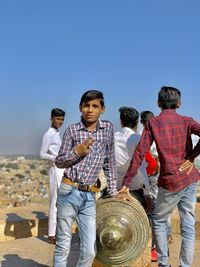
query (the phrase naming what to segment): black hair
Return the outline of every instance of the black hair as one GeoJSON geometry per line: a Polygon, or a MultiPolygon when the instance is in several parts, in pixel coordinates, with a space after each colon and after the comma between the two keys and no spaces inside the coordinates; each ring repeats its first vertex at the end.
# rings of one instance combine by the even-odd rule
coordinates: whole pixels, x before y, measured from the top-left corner
{"type": "Polygon", "coordinates": [[[56,117],[64,116],[63,117],[65,116],[65,111],[62,111],[64,110],[57,108],[55,108],[51,110],[51,118],[56,117]]]}
{"type": "Polygon", "coordinates": [[[133,108],[129,107],[126,107],[124,106],[119,108],[120,116],[120,120],[122,121],[123,125],[123,127],[127,127],[134,128],[136,125],[137,127],[138,122],[139,114],[137,110],[133,108]]]}
{"type": "Polygon", "coordinates": [[[158,95],[158,99],[159,105],[162,109],[176,109],[177,107],[178,102],[179,102],[181,97],[181,93],[178,89],[173,87],[163,86],[160,90],[158,95]]]}
{"type": "Polygon", "coordinates": [[[154,117],[154,113],[150,111],[144,111],[140,113],[141,121],[142,124],[146,124],[148,120],[152,117],[154,117]]]}
{"type": "Polygon", "coordinates": [[[104,105],[104,97],[102,92],[95,90],[91,90],[87,91],[83,94],[81,98],[80,103],[79,105],[81,106],[89,101],[97,99],[99,99],[102,107],[106,107],[104,105]]]}

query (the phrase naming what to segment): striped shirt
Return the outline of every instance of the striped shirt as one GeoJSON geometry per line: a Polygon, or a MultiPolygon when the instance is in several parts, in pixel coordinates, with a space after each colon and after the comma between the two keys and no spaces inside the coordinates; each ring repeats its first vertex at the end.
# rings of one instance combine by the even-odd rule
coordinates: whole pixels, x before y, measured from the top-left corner
{"type": "Polygon", "coordinates": [[[57,157],[56,158],[56,165],[61,168],[65,167],[64,175],[68,178],[75,182],[83,184],[91,185],[95,185],[99,177],[99,172],[103,169],[104,173],[107,178],[109,193],[110,195],[114,195],[117,193],[116,184],[116,164],[114,152],[114,136],[113,127],[111,123],[112,122],[99,120],[97,123],[96,129],[92,132],[88,130],[85,126],[82,121],[78,123],[72,125],[67,128],[63,136],[62,144],[57,157]],[[80,158],[74,150],[74,147],[90,137],[96,140],[90,147],[89,153],[85,156],[80,158]]]}
{"type": "Polygon", "coordinates": [[[181,164],[187,159],[192,160],[200,154],[200,140],[193,149],[191,136],[192,134],[200,136],[200,124],[191,118],[177,114],[175,109],[166,109],[161,112],[159,116],[150,119],[148,124],[144,129],[139,143],[134,154],[128,170],[123,180],[123,186],[129,187],[130,183],[142,161],[150,147],[153,141],[155,141],[159,159],[160,161],[160,174],[158,180],[158,186],[166,189],[170,191],[179,191],[200,179],[200,172],[194,168],[188,175],[186,170],[181,172],[179,170],[181,164]]]}

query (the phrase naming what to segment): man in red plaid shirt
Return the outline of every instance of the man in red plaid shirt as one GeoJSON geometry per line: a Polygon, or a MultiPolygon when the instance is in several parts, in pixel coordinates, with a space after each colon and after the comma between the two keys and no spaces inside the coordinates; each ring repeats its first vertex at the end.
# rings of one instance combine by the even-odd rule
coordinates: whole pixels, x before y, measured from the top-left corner
{"type": "Polygon", "coordinates": [[[158,256],[158,266],[169,267],[168,258],[168,248],[166,236],[166,229],[167,221],[173,210],[177,207],[180,215],[182,240],[179,259],[181,267],[187,267],[191,266],[194,252],[195,236],[195,212],[197,182],[200,178],[200,172],[194,166],[194,158],[200,154],[200,140],[193,149],[191,134],[200,136],[200,124],[191,118],[177,114],[176,109],[180,107],[181,92],[177,88],[163,86],[158,95],[158,105],[161,109],[161,113],[157,116],[150,119],[144,129],[139,143],[136,149],[126,175],[123,180],[121,192],[128,192],[132,177],[136,174],[137,170],[154,140],[155,141],[160,163],[160,174],[158,180],[158,185],[159,189],[157,199],[153,213],[153,228],[158,256]]]}

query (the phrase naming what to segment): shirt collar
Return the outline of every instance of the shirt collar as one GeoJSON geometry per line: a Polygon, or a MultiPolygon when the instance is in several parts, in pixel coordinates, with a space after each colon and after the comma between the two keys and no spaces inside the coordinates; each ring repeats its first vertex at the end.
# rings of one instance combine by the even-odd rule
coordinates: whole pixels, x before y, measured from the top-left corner
{"type": "Polygon", "coordinates": [[[128,127],[123,127],[122,130],[124,133],[131,133],[129,134],[137,133],[135,131],[128,127]]]}
{"type": "Polygon", "coordinates": [[[53,132],[59,132],[60,129],[59,128],[57,129],[53,127],[50,127],[50,130],[53,132]]]}
{"type": "MultiPolygon", "coordinates": [[[[78,123],[77,128],[79,130],[87,130],[86,126],[85,125],[83,120],[81,119],[82,120],[78,123]]],[[[98,119],[96,129],[104,128],[107,126],[105,126],[103,121],[99,120],[98,119]]]]}
{"type": "Polygon", "coordinates": [[[176,109],[163,109],[160,114],[162,115],[163,113],[163,115],[168,114],[175,114],[176,113],[176,109]]]}

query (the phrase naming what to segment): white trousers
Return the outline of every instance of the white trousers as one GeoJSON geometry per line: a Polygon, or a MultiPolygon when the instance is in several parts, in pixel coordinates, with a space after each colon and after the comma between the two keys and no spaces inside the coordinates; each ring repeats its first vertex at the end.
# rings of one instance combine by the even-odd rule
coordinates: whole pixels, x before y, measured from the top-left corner
{"type": "Polygon", "coordinates": [[[57,208],[56,206],[58,189],[60,186],[64,170],[65,169],[60,169],[55,166],[52,166],[49,170],[49,178],[50,196],[49,212],[48,229],[48,236],[55,236],[56,231],[57,219],[57,208]]]}

